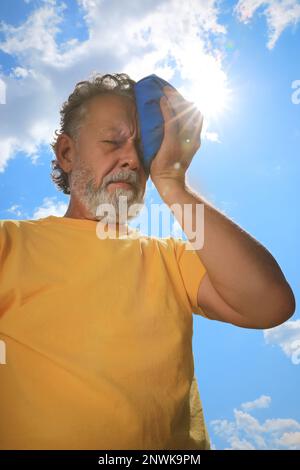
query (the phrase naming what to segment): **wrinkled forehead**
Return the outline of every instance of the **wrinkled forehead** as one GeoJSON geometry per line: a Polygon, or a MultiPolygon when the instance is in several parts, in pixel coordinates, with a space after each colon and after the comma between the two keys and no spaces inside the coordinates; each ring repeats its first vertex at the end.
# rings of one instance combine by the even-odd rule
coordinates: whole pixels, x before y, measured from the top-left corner
{"type": "Polygon", "coordinates": [[[88,117],[87,117],[89,124],[97,128],[98,132],[115,132],[122,136],[127,137],[134,136],[139,139],[140,132],[135,102],[131,97],[109,94],[95,97],[90,101],[88,108],[88,117]]]}

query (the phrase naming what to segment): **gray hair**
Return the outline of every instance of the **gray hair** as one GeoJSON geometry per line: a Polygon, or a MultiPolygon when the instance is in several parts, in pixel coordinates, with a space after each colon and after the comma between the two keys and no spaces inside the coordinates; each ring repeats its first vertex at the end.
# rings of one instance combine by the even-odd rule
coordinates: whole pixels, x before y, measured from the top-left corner
{"type": "MultiPolygon", "coordinates": [[[[60,136],[64,133],[76,141],[77,135],[87,111],[89,101],[94,97],[104,94],[113,94],[125,96],[135,100],[134,87],[135,81],[130,78],[126,73],[115,73],[102,75],[98,74],[94,74],[87,80],[78,82],[74,90],[63,104],[60,111],[60,129],[55,131],[54,141],[50,144],[56,156],[57,154],[57,147],[60,136]]],[[[59,190],[66,194],[70,194],[70,189],[68,175],[60,166],[58,160],[56,159],[51,161],[52,168],[51,175],[52,180],[59,190]]]]}

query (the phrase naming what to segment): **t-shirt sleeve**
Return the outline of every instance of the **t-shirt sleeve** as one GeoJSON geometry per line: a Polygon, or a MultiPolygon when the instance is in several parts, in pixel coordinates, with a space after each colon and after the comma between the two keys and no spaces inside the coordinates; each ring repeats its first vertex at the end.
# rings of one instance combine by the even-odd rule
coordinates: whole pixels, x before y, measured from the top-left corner
{"type": "Polygon", "coordinates": [[[198,254],[192,247],[189,241],[185,241],[180,238],[173,238],[178,266],[192,311],[196,314],[208,318],[203,311],[202,308],[198,306],[197,295],[199,286],[206,272],[206,268],[198,254]],[[187,249],[188,245],[190,249],[187,249]]]}

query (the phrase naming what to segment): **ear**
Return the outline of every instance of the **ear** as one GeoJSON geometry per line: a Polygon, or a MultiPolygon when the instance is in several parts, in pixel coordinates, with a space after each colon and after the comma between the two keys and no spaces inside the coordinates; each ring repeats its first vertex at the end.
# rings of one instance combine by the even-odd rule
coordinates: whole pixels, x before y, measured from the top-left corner
{"type": "Polygon", "coordinates": [[[73,139],[68,135],[66,133],[62,133],[58,138],[57,142],[56,151],[56,156],[60,166],[67,174],[72,170],[75,157],[76,153],[75,143],[73,139]]]}

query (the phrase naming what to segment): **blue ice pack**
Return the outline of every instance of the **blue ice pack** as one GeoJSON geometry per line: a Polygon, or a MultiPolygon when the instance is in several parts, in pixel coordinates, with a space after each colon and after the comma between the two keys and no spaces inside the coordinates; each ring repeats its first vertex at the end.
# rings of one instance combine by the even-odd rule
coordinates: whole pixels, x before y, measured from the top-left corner
{"type": "Polygon", "coordinates": [[[137,111],[139,121],[141,136],[141,151],[146,171],[149,173],[151,162],[157,153],[161,145],[164,134],[164,119],[160,107],[160,100],[163,95],[163,86],[169,86],[174,88],[171,84],[154,74],[151,74],[138,81],[134,86],[137,111]]]}

